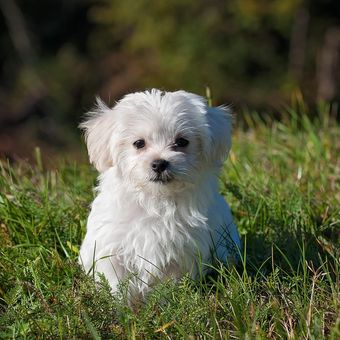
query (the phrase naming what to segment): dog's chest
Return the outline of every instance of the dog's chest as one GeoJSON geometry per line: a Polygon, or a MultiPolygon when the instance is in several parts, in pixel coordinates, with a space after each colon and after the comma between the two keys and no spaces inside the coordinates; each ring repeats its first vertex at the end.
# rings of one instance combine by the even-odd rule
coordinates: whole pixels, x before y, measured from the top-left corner
{"type": "Polygon", "coordinates": [[[174,268],[178,271],[185,272],[190,271],[196,259],[201,258],[204,262],[208,257],[211,238],[207,224],[206,214],[202,206],[191,204],[187,202],[172,202],[164,201],[160,204],[154,205],[158,201],[152,200],[148,206],[143,206],[130,200],[128,207],[122,207],[121,200],[116,197],[99,195],[93,204],[93,209],[89,223],[98,252],[102,249],[100,256],[115,255],[122,267],[132,272],[146,272],[157,273],[165,269],[174,268]]]}
{"type": "Polygon", "coordinates": [[[195,225],[192,225],[194,217],[187,219],[180,215],[176,210],[173,214],[164,212],[162,215],[154,215],[140,214],[138,218],[131,220],[124,236],[118,250],[119,255],[131,271],[135,270],[140,271],[144,269],[153,272],[166,268],[182,266],[184,271],[188,270],[197,254],[198,249],[206,248],[205,244],[208,239],[205,222],[200,221],[196,221],[195,225]]]}

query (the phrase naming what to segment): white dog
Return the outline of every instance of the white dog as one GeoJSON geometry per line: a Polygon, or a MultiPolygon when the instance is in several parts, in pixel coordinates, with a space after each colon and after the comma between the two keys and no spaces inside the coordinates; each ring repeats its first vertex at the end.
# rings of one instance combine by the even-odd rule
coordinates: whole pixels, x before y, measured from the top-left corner
{"type": "Polygon", "coordinates": [[[236,256],[240,243],[236,227],[233,223],[230,209],[218,191],[218,173],[231,145],[231,117],[226,107],[210,108],[204,98],[184,91],[168,92],[153,90],[126,95],[111,109],[98,99],[96,108],[80,126],[84,129],[90,160],[100,173],[97,192],[87,224],[87,232],[80,251],[80,262],[87,272],[104,273],[114,293],[122,280],[129,279],[129,292],[131,297],[144,297],[155,282],[168,278],[179,278],[188,272],[194,278],[200,273],[207,271],[214,258],[224,262],[236,256]]]}

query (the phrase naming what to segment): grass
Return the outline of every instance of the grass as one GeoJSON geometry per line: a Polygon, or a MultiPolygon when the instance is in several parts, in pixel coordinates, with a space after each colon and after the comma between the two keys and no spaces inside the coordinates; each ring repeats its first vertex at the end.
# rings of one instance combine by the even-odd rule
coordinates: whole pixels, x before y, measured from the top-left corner
{"type": "Polygon", "coordinates": [[[309,119],[304,106],[299,104],[283,113],[281,122],[259,117],[256,113],[245,114],[246,128],[240,126],[234,131],[233,150],[221,176],[221,189],[230,204],[244,244],[243,261],[237,268],[218,268],[215,276],[194,281],[186,277],[178,283],[169,281],[158,285],[145,304],[137,311],[132,311],[125,302],[123,295],[112,297],[104,279],[97,287],[90,277],[86,277],[76,263],[80,243],[84,235],[89,203],[93,198],[92,189],[95,183],[95,173],[86,165],[60,164],[57,170],[44,170],[41,156],[37,152],[37,164],[32,167],[23,163],[12,167],[3,162],[0,171],[0,338],[102,339],[123,338],[213,339],[220,338],[279,338],[340,339],[340,157],[340,128],[326,106],[321,107],[313,120],[309,119]]]}

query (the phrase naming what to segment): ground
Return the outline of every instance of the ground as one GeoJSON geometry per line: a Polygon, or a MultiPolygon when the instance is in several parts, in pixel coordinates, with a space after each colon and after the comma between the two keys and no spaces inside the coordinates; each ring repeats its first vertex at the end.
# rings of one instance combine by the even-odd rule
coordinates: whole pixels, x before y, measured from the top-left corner
{"type": "Polygon", "coordinates": [[[214,275],[193,281],[186,277],[180,283],[166,282],[159,284],[148,298],[146,304],[132,310],[126,305],[123,286],[119,296],[112,296],[104,279],[98,286],[81,271],[76,262],[80,244],[85,232],[86,219],[93,194],[96,173],[87,165],[59,162],[55,169],[44,170],[44,162],[38,152],[35,166],[20,163],[12,166],[3,161],[0,170],[0,338],[49,338],[53,339],[106,338],[190,338],[315,338],[340,339],[340,128],[327,105],[320,106],[313,119],[307,118],[312,114],[299,102],[292,108],[283,111],[279,122],[254,113],[244,114],[245,124],[238,123],[233,135],[233,149],[221,173],[221,191],[230,205],[241,235],[243,244],[242,261],[237,267],[217,267],[214,275]]]}

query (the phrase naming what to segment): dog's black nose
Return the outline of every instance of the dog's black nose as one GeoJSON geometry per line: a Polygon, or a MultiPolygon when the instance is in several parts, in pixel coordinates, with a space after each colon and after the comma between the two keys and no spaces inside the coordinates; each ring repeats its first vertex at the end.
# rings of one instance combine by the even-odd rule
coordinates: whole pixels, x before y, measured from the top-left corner
{"type": "Polygon", "coordinates": [[[154,172],[159,173],[163,172],[168,166],[169,164],[169,162],[163,159],[157,159],[159,160],[155,160],[151,163],[151,167],[154,172]]]}

